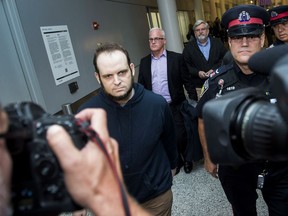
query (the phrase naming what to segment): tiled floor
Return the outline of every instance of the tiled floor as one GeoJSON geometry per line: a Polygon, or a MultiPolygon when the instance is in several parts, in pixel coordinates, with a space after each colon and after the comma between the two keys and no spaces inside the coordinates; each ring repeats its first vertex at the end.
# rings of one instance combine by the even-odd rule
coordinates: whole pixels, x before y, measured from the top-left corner
{"type": "MultiPolygon", "coordinates": [[[[199,162],[195,164],[193,171],[189,174],[184,173],[182,168],[180,173],[174,177],[173,187],[172,188],[174,199],[173,201],[172,216],[232,216],[232,210],[229,204],[221,187],[219,180],[214,178],[204,170],[203,166],[203,162],[199,162]]],[[[268,216],[266,205],[263,200],[259,192],[259,197],[257,202],[258,216],[268,216]]]]}
{"type": "MultiPolygon", "coordinates": [[[[194,168],[191,174],[185,174],[182,168],[180,173],[174,177],[172,189],[173,193],[173,199],[172,216],[232,216],[232,210],[221,187],[219,180],[214,178],[204,170],[203,166],[203,162],[199,162],[194,164],[194,168]]],[[[266,204],[264,202],[260,192],[259,194],[259,198],[257,202],[258,216],[268,216],[266,204]]],[[[59,216],[71,216],[71,213],[64,213],[59,216]]],[[[93,215],[90,211],[86,216],[93,215]]]]}

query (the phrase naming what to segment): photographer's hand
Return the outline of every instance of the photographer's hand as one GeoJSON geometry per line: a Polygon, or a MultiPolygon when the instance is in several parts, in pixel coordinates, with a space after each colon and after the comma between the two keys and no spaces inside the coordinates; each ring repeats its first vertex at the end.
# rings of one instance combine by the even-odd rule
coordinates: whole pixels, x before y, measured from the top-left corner
{"type": "MultiPolygon", "coordinates": [[[[119,186],[114,176],[106,158],[98,146],[90,140],[83,149],[79,150],[75,147],[68,133],[61,127],[56,125],[49,128],[47,133],[47,137],[49,144],[59,161],[64,173],[65,183],[68,190],[71,195],[77,203],[92,210],[97,215],[115,215],[116,211],[118,215],[124,215],[123,206],[121,200],[121,195],[119,192],[119,186]]],[[[85,121],[90,121],[92,128],[96,131],[106,147],[110,157],[115,164],[118,174],[122,180],[117,143],[114,139],[110,138],[107,128],[106,115],[105,111],[100,109],[87,109],[75,116],[85,121]]],[[[128,195],[128,201],[130,207],[131,215],[147,215],[135,201],[128,195]]]]}
{"type": "MultiPolygon", "coordinates": [[[[0,138],[0,215],[9,215],[9,209],[8,207],[10,195],[10,190],[9,192],[10,184],[12,167],[12,162],[5,143],[4,139],[0,138]]],[[[8,129],[8,118],[6,113],[0,108],[0,134],[4,134],[8,129]]]]}
{"type": "Polygon", "coordinates": [[[199,118],[198,121],[198,128],[199,136],[201,143],[204,156],[204,167],[206,171],[210,173],[213,177],[218,178],[218,172],[217,165],[216,165],[211,161],[208,150],[207,146],[206,137],[205,139],[204,123],[203,119],[199,118]]]}

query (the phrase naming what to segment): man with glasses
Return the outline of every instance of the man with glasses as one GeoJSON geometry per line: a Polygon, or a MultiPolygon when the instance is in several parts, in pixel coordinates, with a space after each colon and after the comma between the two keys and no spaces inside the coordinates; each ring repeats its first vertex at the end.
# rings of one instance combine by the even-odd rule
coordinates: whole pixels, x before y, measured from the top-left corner
{"type": "MultiPolygon", "coordinates": [[[[189,173],[193,170],[192,154],[189,150],[188,146],[186,129],[185,128],[183,117],[181,114],[180,110],[182,102],[186,99],[183,87],[183,84],[190,99],[197,101],[197,95],[195,87],[193,85],[182,55],[178,53],[172,52],[165,49],[166,40],[164,31],[159,28],[152,28],[149,32],[149,44],[151,53],[145,57],[141,59],[140,65],[138,82],[143,85],[147,89],[152,91],[155,93],[163,96],[169,104],[171,111],[172,111],[176,127],[176,135],[178,151],[178,163],[176,173],[177,175],[183,165],[185,173],[189,173]]],[[[199,143],[200,151],[201,149],[200,145],[199,143]]]]}
{"type": "Polygon", "coordinates": [[[284,44],[288,44],[288,5],[285,5],[281,6],[275,7],[269,10],[270,20],[270,25],[271,25],[273,30],[276,37],[276,41],[269,47],[272,47],[284,44]]]}
{"type": "Polygon", "coordinates": [[[198,88],[202,88],[204,81],[208,78],[211,73],[221,66],[222,59],[227,51],[223,44],[219,38],[214,38],[209,36],[209,27],[208,23],[202,20],[197,20],[194,25],[193,28],[195,36],[195,40],[192,40],[188,42],[183,51],[184,59],[189,71],[192,76],[191,82],[198,88]]]}
{"type": "Polygon", "coordinates": [[[287,203],[288,197],[288,162],[273,163],[268,161],[249,163],[237,166],[229,166],[219,165],[219,170],[217,170],[217,166],[211,162],[206,142],[202,112],[204,104],[209,100],[238,89],[249,87],[257,87],[265,91],[269,96],[269,78],[263,75],[257,74],[250,70],[248,66],[248,61],[252,55],[260,51],[264,45],[265,37],[265,27],[269,22],[269,15],[264,8],[253,5],[241,5],[230,9],[224,13],[222,20],[223,26],[227,29],[229,46],[233,57],[233,62],[227,65],[220,67],[205,83],[201,98],[198,104],[197,108],[199,119],[199,133],[205,157],[205,169],[214,177],[219,177],[220,181],[228,200],[232,205],[234,216],[257,216],[256,201],[258,197],[256,191],[257,185],[257,181],[263,181],[264,185],[259,184],[258,189],[261,189],[265,201],[268,206],[270,216],[288,215],[288,207],[287,203]]]}

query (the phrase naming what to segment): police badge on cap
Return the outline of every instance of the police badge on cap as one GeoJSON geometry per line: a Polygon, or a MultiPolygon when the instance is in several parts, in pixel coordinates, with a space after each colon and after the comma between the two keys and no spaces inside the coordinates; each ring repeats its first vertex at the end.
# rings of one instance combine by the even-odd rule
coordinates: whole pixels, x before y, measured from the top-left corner
{"type": "Polygon", "coordinates": [[[222,19],[222,24],[227,30],[228,36],[231,37],[240,36],[257,35],[261,35],[263,32],[265,27],[269,22],[269,15],[267,11],[263,8],[259,6],[253,5],[240,5],[232,8],[228,10],[223,14],[222,19]]]}
{"type": "Polygon", "coordinates": [[[281,6],[275,7],[269,10],[270,20],[270,22],[271,26],[275,26],[275,25],[283,23],[288,21],[288,5],[285,5],[281,6]]]}

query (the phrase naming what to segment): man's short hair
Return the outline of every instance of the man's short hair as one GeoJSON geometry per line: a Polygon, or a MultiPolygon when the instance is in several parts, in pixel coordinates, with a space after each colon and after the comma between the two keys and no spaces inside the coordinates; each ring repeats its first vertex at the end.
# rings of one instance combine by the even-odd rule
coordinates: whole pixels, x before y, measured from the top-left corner
{"type": "Polygon", "coordinates": [[[154,27],[150,29],[149,32],[149,36],[151,32],[155,30],[157,30],[161,31],[161,32],[163,36],[164,39],[165,37],[165,31],[162,29],[158,27],[154,27]]]}
{"type": "Polygon", "coordinates": [[[131,62],[128,51],[120,45],[116,43],[106,43],[97,48],[93,58],[93,63],[95,70],[95,72],[99,73],[99,70],[97,64],[97,60],[100,54],[105,52],[107,53],[111,53],[115,51],[119,51],[125,54],[125,57],[126,55],[128,65],[132,64],[131,63],[131,62]]]}
{"type": "Polygon", "coordinates": [[[203,24],[205,24],[205,27],[208,28],[209,28],[209,24],[203,20],[197,20],[193,26],[193,31],[195,31],[195,28],[200,25],[203,24]]]}

